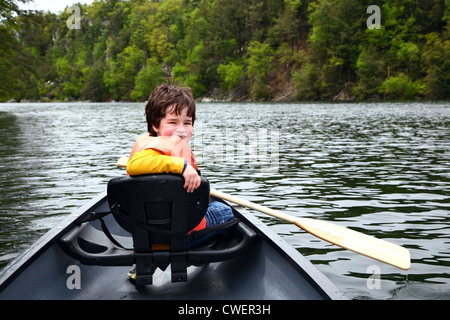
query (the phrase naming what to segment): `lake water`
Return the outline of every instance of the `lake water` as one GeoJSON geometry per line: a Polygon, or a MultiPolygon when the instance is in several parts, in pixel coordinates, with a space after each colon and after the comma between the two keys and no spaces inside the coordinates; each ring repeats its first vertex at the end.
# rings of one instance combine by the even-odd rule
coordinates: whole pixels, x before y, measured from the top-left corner
{"type": "MultiPolygon", "coordinates": [[[[192,145],[202,172],[215,188],[293,215],[321,219],[366,233],[408,248],[412,258],[411,270],[404,271],[337,247],[314,237],[295,226],[254,212],[266,223],[311,261],[351,299],[450,299],[450,104],[446,102],[416,102],[412,103],[199,103],[192,145]]],[[[143,103],[37,103],[33,104],[0,104],[0,267],[4,266],[23,250],[86,201],[105,189],[109,179],[125,173],[114,165],[118,157],[128,155],[136,136],[146,130],[143,103]]]]}

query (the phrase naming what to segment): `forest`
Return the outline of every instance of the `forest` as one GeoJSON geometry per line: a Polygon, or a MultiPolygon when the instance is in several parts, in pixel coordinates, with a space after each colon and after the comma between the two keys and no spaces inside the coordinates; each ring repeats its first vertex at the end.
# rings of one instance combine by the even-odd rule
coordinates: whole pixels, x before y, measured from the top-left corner
{"type": "Polygon", "coordinates": [[[96,0],[90,5],[79,5],[78,25],[71,24],[77,11],[69,9],[57,14],[48,12],[19,10],[17,3],[29,0],[1,0],[0,8],[0,101],[145,101],[155,86],[168,81],[180,85],[190,87],[196,99],[236,101],[276,101],[381,100],[448,99],[450,94],[450,0],[179,0],[96,0]],[[372,4],[379,8],[379,25],[368,27],[373,13],[367,10],[372,4]]]}

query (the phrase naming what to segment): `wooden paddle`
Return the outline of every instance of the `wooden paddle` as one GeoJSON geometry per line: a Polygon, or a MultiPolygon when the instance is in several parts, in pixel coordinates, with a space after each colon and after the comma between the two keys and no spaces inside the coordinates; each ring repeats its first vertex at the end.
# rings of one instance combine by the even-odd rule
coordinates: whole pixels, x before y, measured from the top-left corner
{"type": "MultiPolygon", "coordinates": [[[[340,226],[319,220],[308,218],[302,218],[289,215],[231,195],[222,192],[211,188],[210,194],[215,197],[237,204],[241,206],[256,210],[274,217],[293,223],[302,229],[319,238],[344,248],[377,260],[391,265],[401,269],[407,270],[411,267],[410,254],[408,250],[395,244],[340,226]]],[[[117,166],[122,167],[126,167],[128,158],[122,157],[117,162],[117,166]]]]}
{"type": "Polygon", "coordinates": [[[339,246],[402,269],[407,270],[410,268],[410,254],[408,250],[395,244],[340,226],[319,220],[308,218],[302,218],[289,215],[231,195],[219,191],[211,188],[210,194],[215,197],[229,201],[248,208],[253,209],[272,216],[292,223],[313,235],[324,240],[339,246]]]}

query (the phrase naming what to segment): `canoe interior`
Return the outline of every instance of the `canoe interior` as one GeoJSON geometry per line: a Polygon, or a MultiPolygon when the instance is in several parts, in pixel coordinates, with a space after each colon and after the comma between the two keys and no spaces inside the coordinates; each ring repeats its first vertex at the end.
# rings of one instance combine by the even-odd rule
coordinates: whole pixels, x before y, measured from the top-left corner
{"type": "MultiPolygon", "coordinates": [[[[127,276],[130,266],[105,266],[85,265],[67,255],[58,245],[58,241],[65,234],[77,226],[77,222],[91,211],[109,211],[106,195],[102,194],[69,217],[59,226],[55,227],[3,269],[0,274],[0,299],[54,299],[61,300],[84,299],[95,300],[100,299],[119,300],[124,299],[137,300],[141,299],[206,300],[222,299],[239,300],[303,300],[346,299],[337,287],[297,251],[251,214],[243,210],[233,209],[238,218],[257,233],[256,239],[245,253],[230,260],[188,267],[188,282],[171,283],[170,265],[165,271],[156,269],[153,279],[153,285],[138,288],[129,281],[127,276]],[[74,276],[77,276],[79,287],[73,288],[74,276]]],[[[110,214],[105,220],[111,232],[120,240],[131,245],[129,234],[118,226],[110,214]]],[[[83,232],[92,232],[96,236],[102,234],[97,220],[85,228],[83,232]]]]}

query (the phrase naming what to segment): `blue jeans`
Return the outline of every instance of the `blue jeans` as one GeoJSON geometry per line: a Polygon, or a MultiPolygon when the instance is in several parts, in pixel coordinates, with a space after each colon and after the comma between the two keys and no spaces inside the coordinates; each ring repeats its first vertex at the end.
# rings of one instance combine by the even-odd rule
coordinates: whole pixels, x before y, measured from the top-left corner
{"type": "MultiPolygon", "coordinates": [[[[230,207],[220,202],[217,201],[210,203],[210,204],[205,215],[206,221],[206,228],[226,222],[230,221],[234,219],[234,215],[230,207]]],[[[194,239],[189,242],[189,247],[194,247],[199,245],[203,242],[209,239],[214,236],[219,234],[225,231],[226,229],[221,230],[212,232],[207,234],[202,237],[194,239]]]]}

